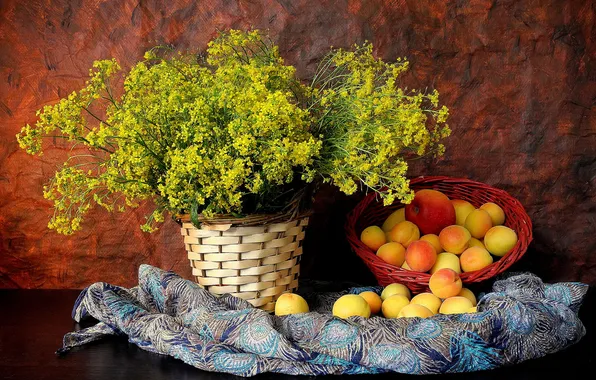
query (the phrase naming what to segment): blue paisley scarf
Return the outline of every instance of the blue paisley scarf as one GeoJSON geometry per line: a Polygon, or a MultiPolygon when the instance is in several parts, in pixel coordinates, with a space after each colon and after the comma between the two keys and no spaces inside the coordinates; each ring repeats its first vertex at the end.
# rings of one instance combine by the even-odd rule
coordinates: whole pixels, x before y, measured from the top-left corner
{"type": "Polygon", "coordinates": [[[139,270],[139,286],[129,289],[98,282],[83,290],[74,307],[73,318],[78,321],[91,316],[100,322],[89,328],[66,334],[61,352],[110,335],[126,335],[130,341],[145,350],[174,357],[202,370],[221,372],[242,376],[252,376],[267,371],[294,375],[359,374],[390,372],[421,374],[465,372],[484,370],[517,363],[553,353],[579,341],[586,331],[577,314],[588,287],[580,283],[545,284],[536,276],[529,274],[513,274],[494,283],[493,291],[480,297],[477,314],[437,315],[427,319],[413,318],[390,319],[353,317],[348,320],[335,319],[330,312],[334,300],[344,294],[371,290],[379,292],[381,288],[353,288],[342,292],[305,295],[313,311],[309,313],[278,317],[254,308],[244,300],[228,295],[217,298],[190,281],[148,265],[142,265],[139,270]]]}

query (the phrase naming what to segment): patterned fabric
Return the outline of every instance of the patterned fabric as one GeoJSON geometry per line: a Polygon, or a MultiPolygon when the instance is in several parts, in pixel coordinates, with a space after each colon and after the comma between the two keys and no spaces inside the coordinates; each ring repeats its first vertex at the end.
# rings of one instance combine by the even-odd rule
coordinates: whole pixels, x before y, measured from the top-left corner
{"type": "MultiPolygon", "coordinates": [[[[345,320],[334,318],[330,313],[333,301],[347,292],[358,293],[366,289],[354,288],[341,292],[318,294],[305,294],[313,312],[282,317],[276,317],[253,307],[245,301],[229,295],[217,298],[190,281],[147,265],[142,265],[139,270],[139,285],[131,290],[103,283],[94,283],[80,294],[73,311],[73,317],[77,322],[90,315],[101,322],[91,327],[66,334],[62,352],[109,335],[126,335],[130,341],[145,350],[174,357],[203,370],[250,376],[265,372],[309,375],[395,372],[417,374],[467,372],[490,369],[519,362],[553,353],[579,341],[586,332],[576,314],[588,287],[580,283],[543,284],[539,278],[530,274],[512,274],[495,282],[492,292],[481,297],[476,314],[438,315],[425,319],[416,318],[386,319],[378,317],[367,319],[356,317],[345,320]]],[[[366,288],[378,292],[381,288],[366,288]]]]}

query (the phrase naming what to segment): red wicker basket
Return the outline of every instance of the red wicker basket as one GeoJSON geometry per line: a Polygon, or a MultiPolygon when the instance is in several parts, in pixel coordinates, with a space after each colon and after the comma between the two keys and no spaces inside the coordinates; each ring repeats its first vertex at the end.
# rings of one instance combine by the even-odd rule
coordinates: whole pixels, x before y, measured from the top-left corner
{"type": "MultiPolygon", "coordinates": [[[[455,178],[443,176],[413,178],[410,183],[412,190],[429,189],[439,190],[451,199],[463,199],[478,207],[487,202],[493,202],[499,205],[504,211],[506,219],[504,225],[516,231],[518,238],[516,246],[499,260],[479,271],[467,272],[460,275],[463,283],[468,284],[482,281],[491,278],[504,271],[522,257],[532,239],[532,224],[530,219],[521,203],[506,192],[482,183],[460,178],[455,178]]],[[[375,193],[370,193],[360,202],[348,216],[345,228],[348,240],[353,249],[374,274],[380,285],[385,286],[391,283],[402,283],[415,292],[427,291],[430,274],[408,270],[389,264],[378,258],[374,252],[360,241],[360,235],[363,229],[371,225],[381,225],[392,212],[404,206],[399,201],[389,206],[384,206],[375,193]]]]}

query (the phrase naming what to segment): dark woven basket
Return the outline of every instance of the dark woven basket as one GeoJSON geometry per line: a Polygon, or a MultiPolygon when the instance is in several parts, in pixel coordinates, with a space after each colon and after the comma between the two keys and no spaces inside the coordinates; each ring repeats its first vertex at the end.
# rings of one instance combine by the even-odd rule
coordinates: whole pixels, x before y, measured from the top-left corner
{"type": "MultiPolygon", "coordinates": [[[[503,209],[506,217],[504,225],[512,229],[517,233],[518,241],[513,249],[497,261],[481,270],[462,273],[460,276],[464,284],[474,283],[489,279],[504,271],[523,256],[532,240],[532,224],[530,219],[521,203],[506,192],[482,183],[460,178],[455,178],[443,176],[413,178],[409,184],[413,190],[432,189],[440,191],[452,199],[460,199],[468,201],[477,208],[487,202],[493,202],[503,209]]],[[[360,241],[360,235],[363,229],[372,225],[380,226],[390,214],[405,205],[398,202],[386,207],[375,193],[370,193],[348,215],[345,229],[348,241],[355,252],[365,263],[376,277],[380,285],[385,286],[391,283],[402,283],[415,292],[427,291],[430,274],[408,270],[390,264],[377,257],[375,253],[360,241]]]]}

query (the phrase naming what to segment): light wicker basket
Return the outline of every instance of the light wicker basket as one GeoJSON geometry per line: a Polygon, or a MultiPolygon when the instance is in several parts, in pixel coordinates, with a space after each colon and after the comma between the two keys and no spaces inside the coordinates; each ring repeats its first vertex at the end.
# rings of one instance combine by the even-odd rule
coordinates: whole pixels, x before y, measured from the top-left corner
{"type": "Polygon", "coordinates": [[[280,295],[297,289],[300,269],[300,258],[303,251],[302,244],[309,218],[305,214],[280,221],[279,218],[265,218],[223,219],[202,222],[199,228],[195,227],[188,218],[181,218],[182,227],[181,231],[192,269],[192,273],[198,284],[214,294],[221,295],[228,293],[246,300],[254,306],[267,311],[274,311],[275,302],[280,295]]]}

